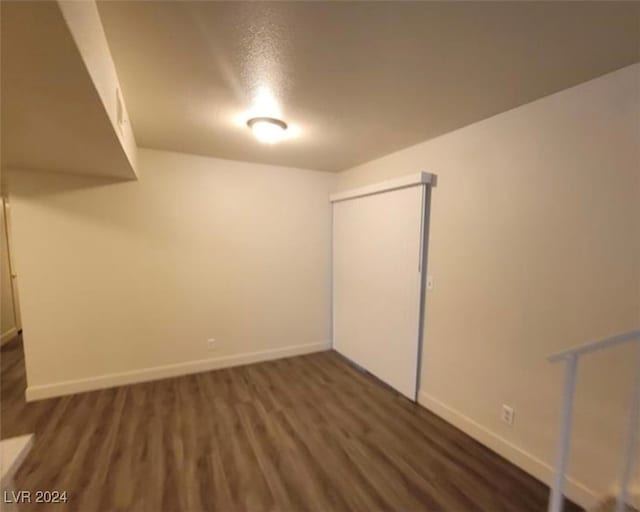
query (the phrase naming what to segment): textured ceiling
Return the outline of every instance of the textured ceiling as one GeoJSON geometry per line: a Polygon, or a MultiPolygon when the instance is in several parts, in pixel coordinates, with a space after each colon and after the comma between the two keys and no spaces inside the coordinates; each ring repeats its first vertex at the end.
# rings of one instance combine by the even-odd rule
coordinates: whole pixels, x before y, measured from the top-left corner
{"type": "Polygon", "coordinates": [[[138,144],[142,146],[242,160],[338,171],[458,128],[640,60],[640,2],[307,2],[303,3],[229,2],[99,2],[99,9],[122,84],[138,144]],[[296,136],[275,146],[265,146],[254,140],[244,124],[249,110],[261,115],[278,114],[293,127],[296,136]]]}

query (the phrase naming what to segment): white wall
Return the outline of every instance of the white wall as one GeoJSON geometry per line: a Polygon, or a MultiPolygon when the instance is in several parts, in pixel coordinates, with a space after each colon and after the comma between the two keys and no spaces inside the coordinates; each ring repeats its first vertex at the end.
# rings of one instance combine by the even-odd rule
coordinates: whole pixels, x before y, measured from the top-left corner
{"type": "Polygon", "coordinates": [[[138,156],[140,181],[126,182],[60,174],[11,171],[8,178],[12,209],[13,235],[21,298],[29,398],[40,397],[327,348],[329,337],[330,192],[336,176],[328,173],[253,164],[141,149],[138,156]],[[207,338],[218,340],[218,350],[207,351],[207,338]]]}
{"type": "MultiPolygon", "coordinates": [[[[339,174],[338,188],[342,190],[421,170],[438,174],[438,186],[433,190],[428,272],[434,276],[434,289],[428,293],[421,379],[421,402],[539,477],[549,481],[558,430],[562,368],[545,362],[547,353],[640,326],[640,65],[635,65],[339,174]],[[516,409],[515,425],[510,428],[500,421],[500,407],[505,402],[516,409]]],[[[570,475],[574,481],[569,493],[584,503],[611,490],[621,470],[622,441],[631,385],[632,347],[596,355],[581,363],[570,475]]]]}

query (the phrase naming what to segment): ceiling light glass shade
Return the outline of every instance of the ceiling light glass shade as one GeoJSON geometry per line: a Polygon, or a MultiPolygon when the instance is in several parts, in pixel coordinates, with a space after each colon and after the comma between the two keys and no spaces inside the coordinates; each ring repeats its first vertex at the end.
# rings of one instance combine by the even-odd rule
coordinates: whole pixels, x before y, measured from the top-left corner
{"type": "Polygon", "coordinates": [[[278,119],[266,117],[258,117],[247,120],[247,124],[252,130],[256,138],[261,142],[271,144],[281,141],[286,136],[287,125],[286,123],[278,119]]]}

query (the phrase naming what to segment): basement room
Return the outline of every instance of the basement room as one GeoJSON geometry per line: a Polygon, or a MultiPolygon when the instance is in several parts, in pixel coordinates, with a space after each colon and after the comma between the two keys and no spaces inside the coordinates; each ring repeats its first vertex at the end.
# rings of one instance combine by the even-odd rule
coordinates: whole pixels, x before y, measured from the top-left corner
{"type": "Polygon", "coordinates": [[[0,511],[12,512],[640,512],[640,1],[356,1],[0,0],[1,197],[0,511]]]}

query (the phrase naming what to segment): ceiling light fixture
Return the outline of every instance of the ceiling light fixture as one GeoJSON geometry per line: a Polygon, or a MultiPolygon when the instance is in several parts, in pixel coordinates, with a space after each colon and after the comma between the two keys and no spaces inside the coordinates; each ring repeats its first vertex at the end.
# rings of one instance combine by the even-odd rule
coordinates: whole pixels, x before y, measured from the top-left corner
{"type": "Polygon", "coordinates": [[[248,120],[247,124],[259,141],[264,143],[271,144],[281,141],[286,136],[287,125],[284,121],[270,117],[255,117],[248,120]]]}

